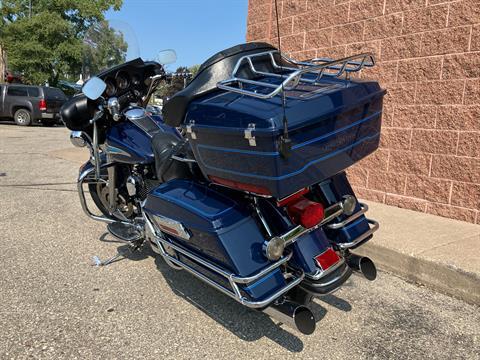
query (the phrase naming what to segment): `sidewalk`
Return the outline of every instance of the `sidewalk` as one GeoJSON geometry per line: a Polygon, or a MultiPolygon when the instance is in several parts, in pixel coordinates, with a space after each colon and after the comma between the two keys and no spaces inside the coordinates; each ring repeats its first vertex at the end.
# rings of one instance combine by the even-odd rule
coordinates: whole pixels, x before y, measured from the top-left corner
{"type": "Polygon", "coordinates": [[[380,222],[380,228],[369,242],[355,251],[357,254],[366,255],[372,258],[380,269],[390,272],[411,281],[426,285],[439,291],[464,300],[471,303],[480,304],[480,226],[468,223],[367,201],[369,208],[367,216],[380,222]]]}

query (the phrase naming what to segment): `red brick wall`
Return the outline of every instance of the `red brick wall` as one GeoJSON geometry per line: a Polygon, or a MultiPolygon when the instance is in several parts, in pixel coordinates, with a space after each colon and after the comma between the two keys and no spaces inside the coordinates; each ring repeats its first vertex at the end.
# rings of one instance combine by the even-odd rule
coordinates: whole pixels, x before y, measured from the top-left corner
{"type": "MultiPolygon", "coordinates": [[[[480,0],[451,1],[433,0],[278,0],[282,49],[297,59],[327,56],[340,57],[363,51],[373,51],[377,60],[376,69],[365,70],[361,76],[378,79],[388,92],[385,102],[381,146],[378,151],[352,168],[348,173],[359,197],[388,204],[480,224],[480,0]]],[[[273,0],[249,0],[247,41],[265,41],[278,44],[273,0]]]]}

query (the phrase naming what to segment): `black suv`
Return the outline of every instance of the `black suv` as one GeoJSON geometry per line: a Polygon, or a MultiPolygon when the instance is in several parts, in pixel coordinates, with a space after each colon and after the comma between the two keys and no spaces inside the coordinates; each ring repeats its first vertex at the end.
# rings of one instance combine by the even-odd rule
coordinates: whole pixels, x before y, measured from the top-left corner
{"type": "Polygon", "coordinates": [[[47,126],[51,126],[57,123],[61,123],[59,113],[60,108],[67,99],[64,93],[60,89],[52,87],[29,86],[18,84],[0,84],[0,118],[13,119],[17,125],[27,126],[36,123],[41,123],[47,126]]]}

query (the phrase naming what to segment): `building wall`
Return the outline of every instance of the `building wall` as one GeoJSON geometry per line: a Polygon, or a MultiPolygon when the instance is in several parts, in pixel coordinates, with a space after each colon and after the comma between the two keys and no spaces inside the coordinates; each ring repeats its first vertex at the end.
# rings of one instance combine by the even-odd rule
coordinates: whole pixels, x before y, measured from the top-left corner
{"type": "MultiPolygon", "coordinates": [[[[363,71],[361,76],[378,79],[388,91],[385,101],[381,145],[378,151],[351,169],[349,175],[358,195],[363,198],[392,205],[480,224],[480,0],[451,1],[431,0],[277,0],[282,49],[298,60],[326,56],[340,57],[366,51],[374,52],[377,62],[376,68],[363,71]]],[[[273,0],[249,0],[247,41],[265,41],[278,45],[274,4],[273,0]]]]}

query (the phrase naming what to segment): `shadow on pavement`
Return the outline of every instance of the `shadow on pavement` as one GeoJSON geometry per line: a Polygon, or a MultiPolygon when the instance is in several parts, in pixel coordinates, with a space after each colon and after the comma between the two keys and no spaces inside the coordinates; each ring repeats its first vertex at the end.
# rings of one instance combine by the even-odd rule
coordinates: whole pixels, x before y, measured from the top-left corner
{"type": "MultiPolygon", "coordinates": [[[[301,352],[304,347],[303,341],[295,335],[295,331],[284,325],[281,327],[268,316],[261,312],[249,309],[197,279],[186,271],[178,271],[171,268],[167,265],[160,255],[155,254],[148,245],[144,246],[141,251],[129,252],[127,245],[121,245],[116,249],[123,253],[124,257],[116,261],[124,259],[139,261],[154,256],[157,269],[162,275],[174,294],[181,297],[200,310],[242,340],[251,342],[258,340],[265,336],[291,352],[301,352]]],[[[311,303],[310,307],[318,323],[325,317],[327,310],[319,304],[318,300],[345,312],[351,311],[352,307],[348,302],[333,295],[326,295],[311,303]]],[[[122,243],[112,238],[109,233],[105,233],[100,237],[100,241],[110,243],[122,243]]]]}

